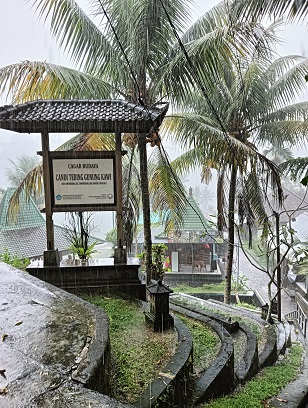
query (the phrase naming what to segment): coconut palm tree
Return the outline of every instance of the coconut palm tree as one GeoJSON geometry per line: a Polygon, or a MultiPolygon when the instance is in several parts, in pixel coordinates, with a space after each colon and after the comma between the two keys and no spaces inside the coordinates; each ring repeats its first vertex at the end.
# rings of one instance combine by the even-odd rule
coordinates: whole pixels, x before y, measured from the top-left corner
{"type": "MultiPolygon", "coordinates": [[[[239,20],[232,24],[232,30],[228,24],[229,20],[224,2],[217,6],[186,31],[189,21],[189,0],[179,0],[167,2],[160,0],[92,0],[95,19],[90,19],[79,6],[76,0],[31,0],[39,15],[50,21],[51,33],[70,57],[75,69],[37,61],[31,62],[27,61],[2,68],[0,72],[0,88],[3,92],[8,90],[14,103],[37,99],[76,98],[81,99],[118,97],[149,106],[156,104],[166,93],[172,92],[175,98],[182,97],[204,82],[203,91],[211,84],[205,81],[207,71],[218,74],[223,65],[233,54],[235,49],[239,53],[249,52],[252,43],[261,43],[260,31],[256,32],[256,24],[243,23],[239,20]],[[185,52],[179,47],[176,34],[182,36],[185,52]],[[192,71],[191,64],[196,68],[192,71]]],[[[135,141],[139,151],[140,163],[141,194],[144,214],[146,261],[147,270],[151,270],[150,205],[149,201],[146,135],[139,135],[135,141]]],[[[178,188],[172,193],[177,194],[178,208],[183,197],[182,190],[178,188]]],[[[89,145],[91,145],[91,136],[83,135],[89,145]]]]}
{"type": "Polygon", "coordinates": [[[235,213],[237,212],[240,226],[245,220],[251,237],[251,229],[256,223],[267,228],[269,220],[266,210],[267,196],[273,194],[271,188],[273,188],[279,203],[282,199],[282,193],[279,170],[275,164],[259,152],[259,147],[266,143],[282,146],[286,140],[291,145],[305,140],[308,135],[306,116],[308,102],[294,103],[299,91],[306,86],[303,73],[308,70],[308,59],[301,57],[291,56],[274,59],[274,53],[270,59],[265,59],[256,52],[255,56],[243,58],[231,67],[228,65],[218,82],[213,75],[208,80],[213,82],[213,90],[210,96],[219,113],[220,123],[204,101],[203,97],[197,94],[193,100],[187,100],[188,110],[167,121],[167,131],[173,131],[176,138],[187,151],[172,163],[182,173],[197,167],[207,174],[209,167],[216,168],[218,172],[217,195],[218,227],[221,231],[227,226],[228,236],[228,253],[227,258],[225,302],[230,303],[230,295],[233,254],[235,242],[235,213]]]}

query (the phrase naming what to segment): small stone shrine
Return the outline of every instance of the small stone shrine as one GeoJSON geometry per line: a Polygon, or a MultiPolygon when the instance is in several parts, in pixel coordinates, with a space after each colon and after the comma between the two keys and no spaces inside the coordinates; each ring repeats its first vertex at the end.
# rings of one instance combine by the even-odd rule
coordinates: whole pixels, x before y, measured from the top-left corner
{"type": "Polygon", "coordinates": [[[169,314],[169,294],[174,292],[167,286],[162,283],[161,279],[158,282],[146,287],[150,294],[150,311],[145,312],[145,317],[147,325],[153,328],[153,330],[157,332],[161,332],[169,329],[174,327],[174,321],[173,317],[169,314]]]}

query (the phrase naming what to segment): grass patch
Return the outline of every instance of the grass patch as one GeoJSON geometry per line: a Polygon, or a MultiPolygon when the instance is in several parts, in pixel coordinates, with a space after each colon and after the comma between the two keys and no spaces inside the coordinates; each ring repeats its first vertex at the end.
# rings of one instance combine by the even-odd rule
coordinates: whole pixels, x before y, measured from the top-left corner
{"type": "Polygon", "coordinates": [[[154,332],[146,326],[143,310],[137,302],[125,300],[121,298],[95,296],[97,297],[84,297],[84,299],[104,309],[108,314],[110,322],[111,366],[111,396],[120,401],[133,403],[147,386],[157,377],[157,373],[163,368],[164,363],[168,362],[175,349],[177,342],[177,332],[172,330],[163,334],[154,332]]]}
{"type": "Polygon", "coordinates": [[[221,343],[219,338],[216,333],[203,323],[191,318],[189,318],[180,314],[176,315],[181,319],[191,332],[193,339],[193,349],[194,367],[194,371],[197,373],[204,370],[208,368],[214,360],[219,352],[221,343]]]}
{"type": "MultiPolygon", "coordinates": [[[[223,281],[218,284],[211,283],[196,287],[185,284],[182,284],[174,288],[173,287],[174,292],[180,292],[188,294],[205,293],[209,293],[224,294],[225,288],[225,281],[223,281]]],[[[234,277],[232,283],[231,290],[231,294],[242,293],[242,294],[246,293],[251,289],[247,285],[248,278],[243,275],[239,279],[238,286],[234,277]]]]}
{"type": "Polygon", "coordinates": [[[197,287],[193,287],[188,285],[183,284],[173,288],[174,292],[180,292],[188,294],[199,293],[219,293],[223,294],[224,292],[225,282],[222,282],[218,284],[205,284],[201,286],[197,287]]]}
{"type": "Polygon", "coordinates": [[[296,377],[302,362],[303,348],[301,344],[296,343],[292,345],[289,353],[282,361],[274,366],[263,369],[257,377],[249,382],[232,395],[228,396],[200,405],[199,408],[227,408],[264,408],[265,404],[265,401],[278,394],[280,390],[296,377]]]}

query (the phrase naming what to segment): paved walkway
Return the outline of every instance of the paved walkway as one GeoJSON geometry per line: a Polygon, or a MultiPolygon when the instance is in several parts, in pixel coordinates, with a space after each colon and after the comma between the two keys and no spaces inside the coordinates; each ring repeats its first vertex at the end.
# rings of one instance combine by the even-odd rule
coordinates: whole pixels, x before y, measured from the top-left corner
{"type": "MultiPolygon", "coordinates": [[[[267,273],[261,271],[256,267],[258,266],[255,260],[250,256],[248,260],[247,258],[242,250],[240,250],[239,255],[240,275],[245,275],[249,280],[248,285],[252,290],[257,291],[261,296],[265,303],[269,303],[268,298],[268,286],[267,286],[269,279],[267,273]]],[[[296,310],[296,304],[295,300],[288,295],[283,289],[281,294],[282,304],[282,313],[283,317],[286,314],[296,310]]]]}

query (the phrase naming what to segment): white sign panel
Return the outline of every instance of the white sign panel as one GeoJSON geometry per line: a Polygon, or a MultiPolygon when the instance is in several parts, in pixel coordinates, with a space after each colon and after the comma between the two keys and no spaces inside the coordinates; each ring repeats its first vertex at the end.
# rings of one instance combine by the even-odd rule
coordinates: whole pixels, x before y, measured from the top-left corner
{"type": "Polygon", "coordinates": [[[72,205],[91,205],[108,204],[113,205],[115,202],[114,163],[112,158],[81,158],[61,159],[53,158],[52,162],[54,193],[54,198],[55,206],[72,205]]]}

